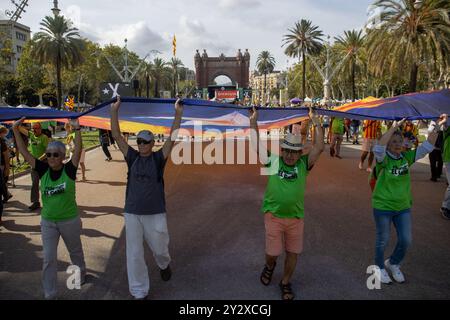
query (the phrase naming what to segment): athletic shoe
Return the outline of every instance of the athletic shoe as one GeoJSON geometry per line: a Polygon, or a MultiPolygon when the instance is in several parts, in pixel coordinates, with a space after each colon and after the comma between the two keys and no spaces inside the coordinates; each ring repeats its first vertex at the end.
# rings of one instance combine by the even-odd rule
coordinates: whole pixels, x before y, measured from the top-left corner
{"type": "Polygon", "coordinates": [[[443,218],[447,220],[450,220],[450,210],[446,208],[441,208],[441,213],[443,218]]]}
{"type": "Polygon", "coordinates": [[[160,274],[163,281],[169,281],[171,278],[172,273],[170,267],[171,266],[167,266],[167,268],[163,270],[164,269],[160,269],[160,274]]]}
{"type": "Polygon", "coordinates": [[[400,269],[400,266],[398,265],[394,265],[390,263],[389,259],[385,261],[385,267],[391,272],[392,276],[397,283],[404,283],[405,281],[404,275],[403,274],[400,269]]]}
{"type": "Polygon", "coordinates": [[[363,170],[363,163],[361,162],[359,162],[358,168],[361,170],[363,170]]]}
{"type": "Polygon", "coordinates": [[[370,167],[369,167],[365,170],[369,173],[373,172],[372,171],[372,168],[370,167]]]}
{"type": "Polygon", "coordinates": [[[380,272],[380,282],[384,284],[392,284],[392,280],[389,275],[386,269],[381,269],[380,272]]]}

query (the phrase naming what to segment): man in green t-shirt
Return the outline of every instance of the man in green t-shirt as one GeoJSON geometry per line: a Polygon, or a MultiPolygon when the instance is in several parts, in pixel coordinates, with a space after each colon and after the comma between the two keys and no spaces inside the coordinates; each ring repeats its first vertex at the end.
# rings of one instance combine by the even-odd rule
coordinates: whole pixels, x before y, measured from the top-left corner
{"type": "Polygon", "coordinates": [[[444,163],[446,172],[447,180],[449,185],[446,190],[443,202],[441,208],[441,213],[443,218],[450,220],[450,127],[447,123],[444,124],[443,149],[442,159],[444,163]]]}
{"type": "Polygon", "coordinates": [[[332,157],[336,156],[335,157],[339,159],[343,159],[340,155],[340,148],[343,140],[343,136],[346,128],[347,130],[349,129],[345,126],[344,119],[342,118],[334,118],[332,119],[331,130],[331,134],[332,136],[330,148],[330,156],[332,157]]]}
{"type": "Polygon", "coordinates": [[[268,164],[269,170],[269,178],[262,208],[264,214],[266,233],[266,263],[260,278],[261,282],[266,286],[270,284],[278,256],[282,254],[284,248],[286,255],[283,277],[279,285],[282,293],[282,300],[293,300],[294,296],[290,281],[296,267],[298,256],[303,251],[304,209],[304,198],[306,183],[306,177],[324,149],[323,132],[318,118],[311,108],[310,115],[311,122],[314,128],[314,143],[308,155],[303,153],[304,147],[301,142],[301,136],[288,134],[282,143],[280,155],[271,155],[270,159],[266,159],[267,151],[259,147],[258,114],[254,107],[250,114],[251,136],[252,146],[257,149],[261,161],[268,164]]]}
{"type": "MultiPolygon", "coordinates": [[[[49,141],[48,137],[44,134],[43,135],[41,124],[37,122],[32,124],[32,131],[29,131],[22,127],[19,128],[20,132],[29,137],[29,141],[30,147],[30,152],[34,158],[41,160],[45,159],[45,152],[48,145],[49,141]]],[[[29,207],[30,212],[40,208],[39,191],[39,175],[35,170],[31,170],[31,174],[32,184],[30,196],[31,204],[29,207]]]]}

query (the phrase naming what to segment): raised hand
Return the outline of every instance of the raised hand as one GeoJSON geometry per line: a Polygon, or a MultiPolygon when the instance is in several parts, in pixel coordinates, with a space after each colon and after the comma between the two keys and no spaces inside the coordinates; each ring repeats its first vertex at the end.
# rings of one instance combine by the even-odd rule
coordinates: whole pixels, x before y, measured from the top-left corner
{"type": "Polygon", "coordinates": [[[73,129],[79,129],[80,127],[79,120],[77,119],[69,119],[69,123],[73,129]]]}
{"type": "Polygon", "coordinates": [[[309,107],[309,117],[311,120],[313,124],[313,125],[317,126],[320,125],[320,122],[316,111],[311,107],[309,107]]]}
{"type": "Polygon", "coordinates": [[[119,110],[121,103],[121,99],[120,95],[117,95],[117,101],[111,105],[112,110],[117,111],[119,110]]]}
{"type": "Polygon", "coordinates": [[[22,118],[14,122],[13,127],[12,125],[13,129],[20,127],[23,123],[26,118],[24,117],[22,117],[22,118]]]}
{"type": "Polygon", "coordinates": [[[179,98],[178,98],[175,104],[175,110],[177,114],[182,114],[184,109],[182,102],[183,101],[179,98]]]}
{"type": "Polygon", "coordinates": [[[250,123],[256,123],[258,120],[258,112],[255,107],[251,107],[253,108],[249,110],[249,115],[250,113],[249,120],[250,118],[250,123]]]}
{"type": "Polygon", "coordinates": [[[446,114],[442,114],[439,119],[438,122],[438,124],[439,126],[444,125],[447,123],[448,119],[448,115],[446,114]]]}
{"type": "Polygon", "coordinates": [[[398,121],[394,121],[393,126],[393,127],[397,129],[404,124],[407,119],[405,118],[401,119],[403,120],[398,121]]]}

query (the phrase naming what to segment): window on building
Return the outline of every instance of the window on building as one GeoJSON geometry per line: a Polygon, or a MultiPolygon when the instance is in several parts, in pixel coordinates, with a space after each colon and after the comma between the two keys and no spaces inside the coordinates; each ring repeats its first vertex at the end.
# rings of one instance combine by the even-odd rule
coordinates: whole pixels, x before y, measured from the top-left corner
{"type": "Polygon", "coordinates": [[[23,49],[21,46],[17,46],[17,53],[22,53],[23,49]]]}
{"type": "Polygon", "coordinates": [[[26,41],[26,35],[22,33],[18,32],[16,32],[16,38],[17,40],[26,41]]]}

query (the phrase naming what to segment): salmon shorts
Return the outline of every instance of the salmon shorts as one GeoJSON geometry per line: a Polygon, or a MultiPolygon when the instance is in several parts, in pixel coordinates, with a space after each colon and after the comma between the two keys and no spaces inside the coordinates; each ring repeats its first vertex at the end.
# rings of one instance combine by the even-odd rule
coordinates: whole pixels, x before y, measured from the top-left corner
{"type": "Polygon", "coordinates": [[[292,218],[286,218],[284,219],[275,217],[272,213],[266,213],[265,216],[266,244],[266,254],[275,257],[280,256],[283,252],[283,246],[286,252],[298,254],[303,252],[304,219],[292,218]]]}

